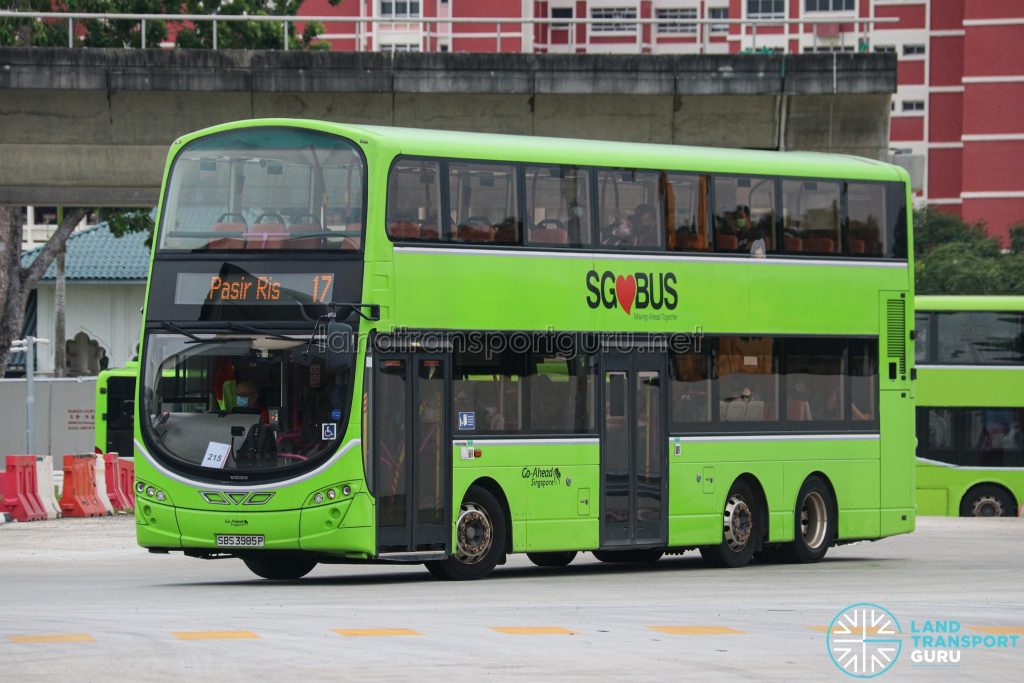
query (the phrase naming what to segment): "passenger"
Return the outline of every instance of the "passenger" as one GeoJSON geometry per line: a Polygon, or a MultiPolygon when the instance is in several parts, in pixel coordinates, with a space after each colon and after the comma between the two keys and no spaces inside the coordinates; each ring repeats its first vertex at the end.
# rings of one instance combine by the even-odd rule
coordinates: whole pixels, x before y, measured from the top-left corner
{"type": "Polygon", "coordinates": [[[657,246],[659,240],[656,232],[657,228],[657,224],[655,210],[653,206],[649,204],[641,204],[636,209],[631,220],[636,246],[657,246]]]}
{"type": "Polygon", "coordinates": [[[606,233],[602,243],[606,246],[635,246],[636,242],[636,237],[634,233],[633,226],[631,222],[623,216],[619,216],[617,224],[608,232],[606,228],[602,231],[606,233]]]}

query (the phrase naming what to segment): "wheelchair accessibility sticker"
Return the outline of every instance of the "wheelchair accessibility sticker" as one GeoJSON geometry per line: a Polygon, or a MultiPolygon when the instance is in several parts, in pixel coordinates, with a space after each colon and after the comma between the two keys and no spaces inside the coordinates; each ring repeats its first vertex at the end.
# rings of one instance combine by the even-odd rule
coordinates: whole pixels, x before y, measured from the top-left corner
{"type": "Polygon", "coordinates": [[[322,423],[322,440],[335,440],[337,437],[337,423],[322,423]]]}

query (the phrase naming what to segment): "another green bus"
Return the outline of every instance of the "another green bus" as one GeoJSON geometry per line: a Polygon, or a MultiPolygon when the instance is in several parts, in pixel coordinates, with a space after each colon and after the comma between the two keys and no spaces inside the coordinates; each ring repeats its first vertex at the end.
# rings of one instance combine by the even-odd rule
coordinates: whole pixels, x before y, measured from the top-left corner
{"type": "Polygon", "coordinates": [[[129,361],[124,368],[106,369],[97,376],[94,422],[95,453],[99,454],[115,452],[121,457],[133,457],[135,450],[133,444],[135,429],[135,407],[136,385],[139,366],[137,361],[129,361]]]}
{"type": "Polygon", "coordinates": [[[916,298],[917,361],[919,372],[916,390],[918,407],[917,490],[919,515],[1017,516],[1024,497],[1024,297],[999,297],[923,296],[916,298]]]}
{"type": "Polygon", "coordinates": [[[260,577],[301,578],[318,563],[365,561],[423,564],[439,578],[470,579],[485,576],[510,553],[526,553],[537,565],[562,566],[583,550],[604,561],[646,562],[694,548],[715,565],[741,566],[753,559],[819,561],[831,545],[910,532],[914,529],[912,274],[908,176],[897,167],[862,158],[460,133],[276,119],[224,124],[176,140],[167,160],[146,305],[136,438],[137,541],[152,551],[239,558],[260,577]]]}

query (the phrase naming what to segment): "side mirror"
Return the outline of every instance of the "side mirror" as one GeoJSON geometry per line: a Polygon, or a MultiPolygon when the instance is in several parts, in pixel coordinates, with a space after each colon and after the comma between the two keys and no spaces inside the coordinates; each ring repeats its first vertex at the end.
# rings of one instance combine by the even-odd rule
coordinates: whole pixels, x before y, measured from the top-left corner
{"type": "Polygon", "coordinates": [[[356,348],[356,338],[351,326],[345,322],[331,321],[327,326],[326,342],[327,348],[326,368],[328,372],[335,373],[347,370],[352,367],[356,348]]]}

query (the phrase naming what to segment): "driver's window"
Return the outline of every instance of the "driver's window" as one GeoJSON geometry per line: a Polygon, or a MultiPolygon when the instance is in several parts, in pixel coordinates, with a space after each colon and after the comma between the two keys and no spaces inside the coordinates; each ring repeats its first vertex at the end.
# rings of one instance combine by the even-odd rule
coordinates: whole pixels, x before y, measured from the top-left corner
{"type": "Polygon", "coordinates": [[[525,171],[527,245],[545,247],[561,245],[586,246],[591,244],[592,226],[590,207],[590,170],[569,166],[526,166],[525,171]]]}

